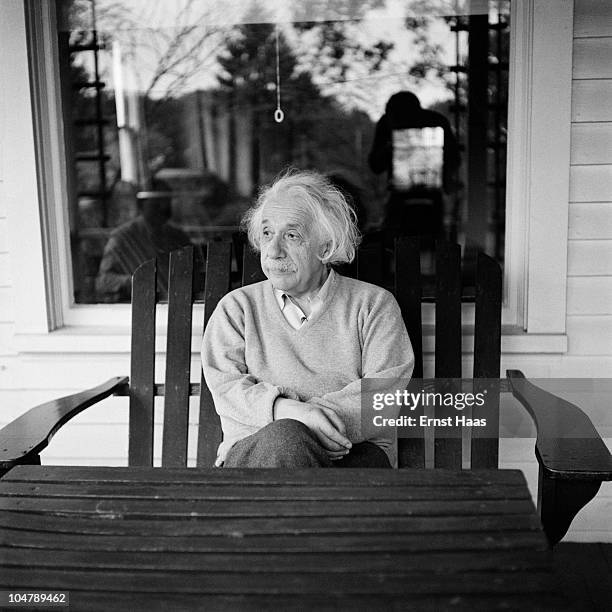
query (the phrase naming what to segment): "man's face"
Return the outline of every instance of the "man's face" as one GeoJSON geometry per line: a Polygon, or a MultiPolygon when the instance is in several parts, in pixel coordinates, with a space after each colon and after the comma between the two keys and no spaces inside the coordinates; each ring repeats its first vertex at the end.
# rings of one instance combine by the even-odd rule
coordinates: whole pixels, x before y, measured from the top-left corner
{"type": "Polygon", "coordinates": [[[141,208],[142,216],[149,225],[154,228],[159,228],[165,224],[171,217],[171,198],[152,198],[144,201],[141,208]]]}
{"type": "Polygon", "coordinates": [[[317,256],[321,254],[322,248],[312,215],[306,210],[291,203],[277,202],[269,202],[263,206],[260,232],[261,263],[262,269],[267,278],[271,281],[274,288],[285,291],[293,297],[299,298],[317,290],[324,279],[325,267],[317,256]]]}

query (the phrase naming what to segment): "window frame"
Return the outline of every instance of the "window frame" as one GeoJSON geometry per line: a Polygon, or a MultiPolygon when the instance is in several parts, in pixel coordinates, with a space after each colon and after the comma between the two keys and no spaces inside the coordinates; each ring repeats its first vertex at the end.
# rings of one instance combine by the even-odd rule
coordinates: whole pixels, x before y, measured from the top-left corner
{"type": "MultiPolygon", "coordinates": [[[[560,353],[566,351],[567,224],[569,204],[570,130],[573,21],[573,0],[513,0],[511,4],[511,36],[509,84],[506,226],[502,350],[513,352],[543,352],[560,353]]],[[[19,207],[20,222],[10,244],[14,268],[17,335],[56,332],[66,328],[130,330],[129,305],[78,305],[73,303],[72,271],[66,201],[68,194],[59,76],[55,2],[34,0],[14,1],[0,7],[9,16],[5,23],[12,23],[9,39],[19,60],[30,67],[23,74],[8,65],[16,60],[11,53],[4,53],[0,63],[0,73],[18,80],[17,90],[32,101],[30,109],[6,104],[1,116],[9,123],[21,126],[19,134],[28,153],[20,172],[21,180],[36,181],[19,207]],[[32,304],[32,292],[44,287],[44,298],[32,304]],[[24,265],[29,273],[20,274],[24,265]]],[[[0,169],[0,194],[18,186],[0,169]]],[[[424,320],[434,322],[431,305],[425,305],[424,320]]],[[[465,321],[473,315],[473,306],[465,305],[465,321]]],[[[162,309],[158,320],[166,320],[162,309]]]]}

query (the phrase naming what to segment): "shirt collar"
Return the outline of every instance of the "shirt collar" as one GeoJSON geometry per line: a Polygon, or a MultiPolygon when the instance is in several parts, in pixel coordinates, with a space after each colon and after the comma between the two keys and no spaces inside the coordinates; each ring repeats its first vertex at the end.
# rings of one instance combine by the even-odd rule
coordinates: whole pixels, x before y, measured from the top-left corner
{"type": "MultiPolygon", "coordinates": [[[[333,278],[335,274],[334,270],[330,269],[328,276],[315,297],[311,301],[311,317],[320,309],[328,294],[331,286],[333,283],[333,278]]],[[[286,306],[290,304],[296,308],[301,317],[307,318],[301,309],[295,302],[291,300],[289,295],[285,291],[274,288],[274,293],[281,312],[283,312],[286,306]]]]}

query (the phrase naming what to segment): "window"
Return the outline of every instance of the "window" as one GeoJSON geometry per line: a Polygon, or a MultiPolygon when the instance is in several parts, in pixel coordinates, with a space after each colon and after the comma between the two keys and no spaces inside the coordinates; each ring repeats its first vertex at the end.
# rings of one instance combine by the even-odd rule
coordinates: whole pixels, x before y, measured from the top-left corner
{"type": "MultiPolygon", "coordinates": [[[[501,348],[506,352],[560,353],[566,350],[565,315],[571,90],[573,1],[569,0],[513,0],[509,71],[508,142],[506,228],[504,259],[504,334],[501,348]]],[[[75,304],[72,277],[70,224],[66,202],[74,191],[67,183],[67,162],[59,76],[58,23],[53,4],[29,0],[23,2],[0,3],[0,27],[3,52],[0,56],[0,74],[11,84],[15,102],[2,104],[4,139],[12,145],[3,149],[0,194],[15,228],[7,237],[14,267],[15,323],[19,345],[25,350],[37,350],[43,340],[33,334],[66,328],[66,333],[48,334],[49,350],[64,350],[66,334],[76,334],[75,345],[82,343],[79,329],[98,330],[102,326],[118,332],[129,327],[129,309],[117,306],[75,304]]],[[[113,347],[108,339],[91,336],[91,347],[113,347]]],[[[117,342],[128,350],[130,342],[118,335],[117,342]]]]}
{"type": "Polygon", "coordinates": [[[505,209],[510,0],[471,2],[436,0],[365,0],[361,2],[285,3],[277,11],[272,4],[194,0],[155,3],[130,0],[59,0],[58,46],[64,120],[74,302],[78,304],[129,301],[129,276],[143,260],[192,242],[204,258],[208,240],[236,238],[240,218],[262,185],[287,166],[322,170],[352,197],[364,235],[384,229],[428,237],[445,236],[462,244],[469,270],[473,252],[482,248],[503,263],[505,248],[505,209]]]}

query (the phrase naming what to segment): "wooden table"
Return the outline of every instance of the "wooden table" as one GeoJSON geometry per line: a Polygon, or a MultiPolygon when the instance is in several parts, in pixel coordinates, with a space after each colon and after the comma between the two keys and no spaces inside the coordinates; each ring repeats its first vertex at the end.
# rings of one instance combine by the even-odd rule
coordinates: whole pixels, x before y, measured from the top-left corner
{"type": "Polygon", "coordinates": [[[556,594],[549,550],[521,471],[371,470],[328,469],[294,470],[180,469],[18,466],[0,481],[0,590],[68,590],[71,611],[289,610],[430,610],[465,609],[557,610],[563,607],[556,594]]]}

